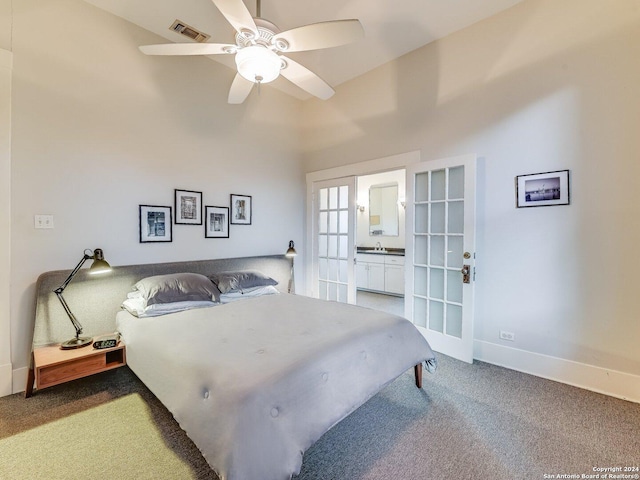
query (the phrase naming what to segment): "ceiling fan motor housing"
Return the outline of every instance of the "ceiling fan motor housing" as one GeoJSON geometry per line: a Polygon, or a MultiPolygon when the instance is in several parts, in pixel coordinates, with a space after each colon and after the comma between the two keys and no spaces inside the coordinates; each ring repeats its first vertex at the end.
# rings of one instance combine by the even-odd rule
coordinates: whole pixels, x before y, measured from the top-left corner
{"type": "Polygon", "coordinates": [[[280,33],[280,31],[276,25],[269,21],[261,18],[256,18],[254,19],[257,29],[257,37],[254,32],[248,29],[244,29],[236,34],[236,42],[239,47],[246,47],[252,45],[259,44],[269,48],[272,44],[272,40],[275,34],[280,33]]]}

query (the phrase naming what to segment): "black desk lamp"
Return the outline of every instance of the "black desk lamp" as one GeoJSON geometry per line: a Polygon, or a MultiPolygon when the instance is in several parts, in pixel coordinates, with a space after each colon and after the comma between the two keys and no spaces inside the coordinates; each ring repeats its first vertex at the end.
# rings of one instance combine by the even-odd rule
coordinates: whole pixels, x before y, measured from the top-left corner
{"type": "Polygon", "coordinates": [[[84,251],[84,256],[67,278],[54,292],[57,296],[76,331],[76,337],[62,343],[60,349],[73,349],[83,347],[92,343],[92,337],[80,337],[83,331],[82,325],[80,324],[71,311],[63,297],[62,293],[75,276],[86,261],[92,258],[93,262],[89,270],[90,274],[108,273],[111,269],[110,265],[104,259],[103,253],[102,249],[96,248],[93,252],[89,249],[84,251]],[[93,253],[90,255],[86,252],[93,253]]]}
{"type": "Polygon", "coordinates": [[[298,255],[294,247],[294,242],[292,239],[289,243],[289,247],[285,254],[286,257],[291,258],[291,271],[288,289],[288,293],[292,293],[292,290],[294,290],[294,257],[298,255]]]}

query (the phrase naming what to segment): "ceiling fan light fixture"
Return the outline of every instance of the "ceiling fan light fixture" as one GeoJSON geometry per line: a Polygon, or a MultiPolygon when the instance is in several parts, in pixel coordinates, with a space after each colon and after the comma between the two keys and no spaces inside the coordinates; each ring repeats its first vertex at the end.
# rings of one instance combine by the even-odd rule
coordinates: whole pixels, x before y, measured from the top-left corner
{"type": "Polygon", "coordinates": [[[279,56],[274,52],[265,47],[256,45],[243,48],[238,51],[235,57],[238,73],[247,80],[257,83],[268,83],[273,81],[279,76],[282,66],[282,62],[279,56]]]}

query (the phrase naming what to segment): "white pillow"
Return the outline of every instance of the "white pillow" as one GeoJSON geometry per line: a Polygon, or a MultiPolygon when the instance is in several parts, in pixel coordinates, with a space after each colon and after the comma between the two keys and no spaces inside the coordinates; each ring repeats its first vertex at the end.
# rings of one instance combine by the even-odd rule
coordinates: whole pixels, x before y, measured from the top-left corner
{"type": "Polygon", "coordinates": [[[129,294],[127,299],[122,303],[122,307],[135,316],[141,318],[150,317],[168,314],[196,308],[201,308],[214,306],[219,304],[217,302],[209,301],[185,301],[145,306],[146,302],[142,296],[129,294]]]}
{"type": "Polygon", "coordinates": [[[250,298],[258,297],[264,295],[279,294],[279,291],[273,286],[269,285],[267,286],[263,286],[251,288],[240,291],[233,291],[220,295],[220,302],[224,304],[243,299],[250,298]]]}

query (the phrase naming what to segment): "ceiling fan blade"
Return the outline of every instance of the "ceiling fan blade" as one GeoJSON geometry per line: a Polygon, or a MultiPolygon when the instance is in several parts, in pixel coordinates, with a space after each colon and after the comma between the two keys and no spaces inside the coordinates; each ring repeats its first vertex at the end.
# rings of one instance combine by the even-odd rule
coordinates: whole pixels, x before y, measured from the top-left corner
{"type": "Polygon", "coordinates": [[[163,44],[140,46],[139,48],[144,54],[151,55],[209,55],[235,53],[236,45],[229,44],[209,43],[173,43],[171,44],[163,44]],[[226,51],[227,47],[233,50],[231,51],[226,51]]]}
{"type": "Polygon", "coordinates": [[[253,87],[254,83],[246,79],[239,74],[236,74],[230,89],[228,99],[228,104],[241,104],[247,98],[253,87]]]}
{"type": "Polygon", "coordinates": [[[303,51],[333,47],[354,42],[364,37],[364,31],[362,26],[358,19],[352,19],[350,20],[342,20],[322,22],[295,28],[282,32],[274,36],[272,42],[279,49],[286,52],[292,52],[303,51]],[[282,41],[286,42],[287,48],[280,49],[279,44],[282,41]]]}
{"type": "Polygon", "coordinates": [[[293,83],[307,92],[323,100],[330,98],[335,92],[331,86],[310,70],[287,57],[281,56],[286,62],[286,67],[281,70],[281,75],[293,83]]]}
{"type": "Polygon", "coordinates": [[[215,5],[226,19],[233,27],[237,31],[241,33],[249,31],[254,33],[257,37],[258,31],[254,19],[242,0],[212,0],[215,5]]]}

